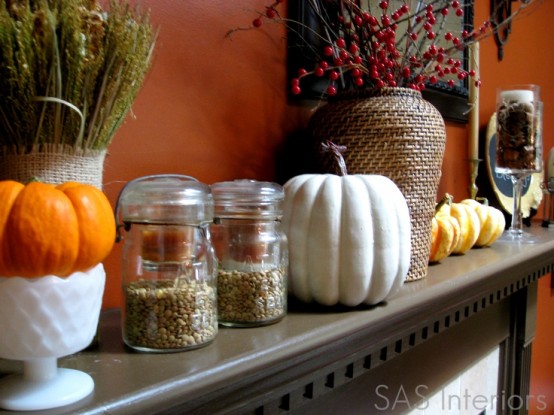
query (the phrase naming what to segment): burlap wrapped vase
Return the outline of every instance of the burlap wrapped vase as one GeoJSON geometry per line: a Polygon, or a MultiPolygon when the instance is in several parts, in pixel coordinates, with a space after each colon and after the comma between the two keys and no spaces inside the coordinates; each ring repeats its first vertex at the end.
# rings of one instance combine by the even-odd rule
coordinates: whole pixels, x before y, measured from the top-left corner
{"type": "MultiPolygon", "coordinates": [[[[405,88],[384,88],[379,90],[359,92],[343,95],[334,98],[315,112],[308,125],[308,130],[316,144],[330,141],[339,146],[345,146],[343,154],[349,174],[378,174],[386,176],[395,182],[405,196],[410,210],[412,230],[411,235],[411,262],[407,281],[414,281],[424,278],[427,274],[431,233],[431,224],[434,213],[446,140],[445,124],[441,115],[435,107],[423,99],[420,92],[405,88]]],[[[337,173],[337,160],[328,154],[322,152],[319,156],[321,172],[337,173]]]]}
{"type": "Polygon", "coordinates": [[[23,152],[14,147],[1,147],[0,152],[0,180],[13,180],[25,183],[32,179],[36,179],[47,183],[58,184],[65,182],[72,181],[89,184],[102,190],[103,169],[106,150],[86,150],[76,147],[60,144],[44,144],[23,152]]]}

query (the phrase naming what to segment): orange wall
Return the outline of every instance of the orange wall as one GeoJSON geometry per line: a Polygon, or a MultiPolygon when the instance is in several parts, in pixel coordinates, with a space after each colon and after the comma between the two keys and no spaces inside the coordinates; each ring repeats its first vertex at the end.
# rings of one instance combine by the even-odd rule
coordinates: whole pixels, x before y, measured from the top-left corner
{"type": "MultiPolygon", "coordinates": [[[[265,0],[245,0],[238,2],[222,0],[142,0],[142,6],[152,9],[152,18],[160,27],[160,36],[153,68],[133,109],[134,117],[129,117],[109,149],[104,178],[105,190],[113,204],[124,182],[146,174],[167,173],[189,174],[208,184],[218,181],[239,178],[275,180],[276,154],[285,138],[303,126],[309,113],[306,109],[286,104],[285,47],[283,27],[270,23],[261,30],[235,33],[231,39],[225,38],[226,30],[249,23],[256,10],[261,10],[269,2],[265,0]]],[[[547,114],[554,108],[554,83],[551,73],[554,62],[550,41],[553,33],[554,1],[543,1],[540,11],[516,20],[502,62],[497,62],[494,42],[491,38],[482,42],[480,71],[483,84],[480,94],[480,126],[484,129],[494,109],[495,87],[505,83],[535,83],[541,85],[547,114]]],[[[533,391],[553,392],[552,380],[554,376],[554,361],[547,349],[554,344],[554,331],[547,326],[546,315],[554,311],[554,300],[548,283],[543,278],[539,300],[539,324],[533,364],[533,391]]],[[[467,148],[467,126],[447,123],[447,147],[439,193],[450,192],[458,199],[468,197],[467,148]]],[[[120,304],[120,269],[121,247],[117,245],[105,263],[108,279],[104,307],[114,307],[120,304]]],[[[544,124],[546,151],[554,145],[553,119],[547,115],[544,124]]],[[[476,23],[485,20],[489,10],[489,1],[478,1],[476,8],[476,23]]],[[[554,401],[548,406],[554,409],[554,401]]]]}

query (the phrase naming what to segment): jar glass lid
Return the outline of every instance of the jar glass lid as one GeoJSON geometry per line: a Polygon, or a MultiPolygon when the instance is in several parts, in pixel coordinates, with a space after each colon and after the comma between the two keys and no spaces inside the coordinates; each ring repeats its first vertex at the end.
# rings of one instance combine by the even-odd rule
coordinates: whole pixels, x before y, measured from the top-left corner
{"type": "Polygon", "coordinates": [[[284,199],[284,190],[282,186],[276,183],[244,179],[216,183],[211,186],[211,191],[213,195],[215,208],[215,217],[252,218],[277,219],[282,216],[282,207],[284,199]]]}
{"type": "Polygon", "coordinates": [[[130,182],[123,188],[119,196],[116,208],[116,215],[120,216],[123,222],[189,225],[199,225],[213,220],[213,199],[209,187],[190,176],[178,175],[153,175],[141,177],[130,182]]]}

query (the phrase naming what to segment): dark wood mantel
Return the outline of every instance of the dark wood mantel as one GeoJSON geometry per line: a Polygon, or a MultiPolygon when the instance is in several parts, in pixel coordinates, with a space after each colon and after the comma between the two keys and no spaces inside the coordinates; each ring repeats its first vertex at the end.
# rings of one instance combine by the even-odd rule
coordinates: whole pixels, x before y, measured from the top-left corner
{"type": "MultiPolygon", "coordinates": [[[[384,403],[384,390],[395,396],[401,386],[410,404],[416,405],[421,399],[416,392],[417,385],[426,385],[426,391],[437,390],[493,347],[500,345],[502,368],[499,378],[499,393],[528,395],[531,348],[534,334],[536,292],[538,278],[554,270],[554,231],[536,226],[531,230],[540,240],[538,244],[517,246],[499,243],[490,248],[472,250],[463,256],[451,257],[430,268],[428,277],[421,281],[408,283],[387,303],[371,308],[319,308],[291,302],[289,315],[282,321],[272,326],[248,329],[221,328],[215,342],[203,348],[174,354],[141,354],[125,349],[121,339],[118,310],[106,310],[101,317],[100,347],[59,360],[59,365],[86,371],[95,381],[95,393],[76,404],[50,411],[36,412],[32,414],[194,414],[243,413],[260,414],[377,413],[376,408],[384,403]],[[377,395],[377,385],[386,385],[377,395]]],[[[19,363],[0,360],[0,377],[20,369],[19,363]]],[[[405,413],[408,405],[400,406],[385,413],[405,413]]]]}

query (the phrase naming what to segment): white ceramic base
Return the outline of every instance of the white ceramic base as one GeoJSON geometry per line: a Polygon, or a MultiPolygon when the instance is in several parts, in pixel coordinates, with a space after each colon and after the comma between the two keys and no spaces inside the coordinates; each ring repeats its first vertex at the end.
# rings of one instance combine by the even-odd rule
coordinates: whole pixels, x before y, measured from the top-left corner
{"type": "Polygon", "coordinates": [[[24,361],[24,374],[14,374],[0,379],[0,407],[8,410],[23,411],[44,410],[72,404],[88,396],[94,390],[94,382],[90,375],[74,369],[58,368],[56,359],[40,359],[43,361],[24,361]]]}
{"type": "Polygon", "coordinates": [[[77,272],[66,278],[51,276],[29,279],[18,277],[0,277],[0,358],[23,361],[23,373],[0,378],[0,408],[25,411],[49,409],[71,404],[89,395],[94,389],[93,379],[86,373],[76,370],[57,367],[57,359],[80,351],[91,343],[97,328],[105,282],[105,272],[101,263],[87,272],[77,272]]]}

